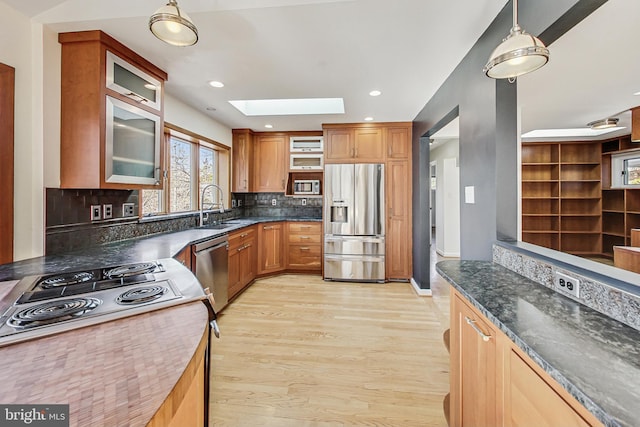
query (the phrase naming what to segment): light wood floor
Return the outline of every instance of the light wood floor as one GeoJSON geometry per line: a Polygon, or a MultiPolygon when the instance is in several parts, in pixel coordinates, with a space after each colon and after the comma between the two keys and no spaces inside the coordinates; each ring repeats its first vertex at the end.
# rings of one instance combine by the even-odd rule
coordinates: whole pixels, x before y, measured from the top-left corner
{"type": "Polygon", "coordinates": [[[418,297],[408,283],[369,284],[325,282],[318,276],[284,275],[257,281],[224,310],[219,319],[222,337],[212,342],[211,421],[214,426],[399,426],[446,426],[441,402],[449,389],[449,357],[442,341],[442,334],[449,324],[448,287],[436,273],[432,297],[418,297]]]}

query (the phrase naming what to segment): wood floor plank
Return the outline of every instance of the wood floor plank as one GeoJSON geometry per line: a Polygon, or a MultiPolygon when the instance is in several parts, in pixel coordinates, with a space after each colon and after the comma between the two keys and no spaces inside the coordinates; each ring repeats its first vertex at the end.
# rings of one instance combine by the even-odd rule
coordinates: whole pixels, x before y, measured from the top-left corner
{"type": "Polygon", "coordinates": [[[407,283],[378,284],[325,282],[316,276],[284,275],[257,281],[234,301],[219,317],[218,322],[222,331],[221,339],[213,341],[210,414],[213,426],[305,426],[322,427],[345,426],[446,426],[441,403],[449,390],[449,356],[442,342],[442,333],[448,326],[448,312],[444,313],[444,291],[441,299],[418,297],[407,283]]]}

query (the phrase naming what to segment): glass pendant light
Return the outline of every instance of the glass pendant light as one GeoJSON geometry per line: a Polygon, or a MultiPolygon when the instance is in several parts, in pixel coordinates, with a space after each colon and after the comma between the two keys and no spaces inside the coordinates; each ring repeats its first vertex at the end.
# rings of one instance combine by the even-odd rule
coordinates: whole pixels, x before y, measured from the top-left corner
{"type": "Polygon", "coordinates": [[[196,27],[187,14],[178,7],[176,0],[169,0],[168,4],[160,8],[150,17],[149,24],[149,28],[154,35],[161,40],[169,44],[176,46],[190,46],[195,44],[198,40],[198,32],[196,27]]]}
{"type": "Polygon", "coordinates": [[[513,0],[513,26],[510,31],[510,33],[492,53],[488,62],[482,71],[490,78],[501,79],[507,78],[511,80],[519,76],[535,70],[541,67],[547,63],[549,58],[549,51],[539,39],[523,31],[517,22],[517,0],[513,0]]]}

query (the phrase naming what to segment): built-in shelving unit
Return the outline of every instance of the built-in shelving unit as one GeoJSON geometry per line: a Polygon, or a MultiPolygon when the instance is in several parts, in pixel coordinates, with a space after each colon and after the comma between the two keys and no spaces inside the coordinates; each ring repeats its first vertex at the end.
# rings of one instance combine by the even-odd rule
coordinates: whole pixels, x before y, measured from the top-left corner
{"type": "Polygon", "coordinates": [[[566,143],[550,142],[541,143],[524,143],[522,149],[522,240],[541,246],[578,255],[600,255],[602,246],[602,233],[601,152],[599,143],[571,142],[566,143]]]}
{"type": "Polygon", "coordinates": [[[620,246],[631,245],[631,229],[640,227],[640,189],[630,188],[611,188],[611,155],[640,149],[640,144],[632,144],[630,135],[602,142],[601,174],[602,184],[602,215],[603,219],[602,242],[602,254],[609,257],[613,257],[613,246],[620,246]]]}

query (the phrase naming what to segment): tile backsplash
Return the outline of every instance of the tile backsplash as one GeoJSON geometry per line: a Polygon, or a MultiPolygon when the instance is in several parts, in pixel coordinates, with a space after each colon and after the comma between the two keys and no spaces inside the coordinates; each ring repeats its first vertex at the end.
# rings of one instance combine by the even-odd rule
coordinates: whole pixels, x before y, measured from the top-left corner
{"type": "Polygon", "coordinates": [[[640,331],[640,297],[612,286],[605,282],[588,276],[579,274],[574,271],[569,271],[535,256],[513,250],[503,245],[493,244],[493,262],[501,265],[546,287],[556,291],[553,280],[554,270],[580,279],[580,292],[578,298],[562,294],[591,308],[632,327],[640,331]]]}
{"type": "MultiPolygon", "coordinates": [[[[139,194],[138,190],[108,190],[47,188],[46,193],[46,231],[45,252],[47,256],[79,250],[97,245],[155,234],[180,231],[198,226],[198,212],[166,216],[138,218],[139,194]],[[111,205],[113,218],[91,221],[91,206],[102,206],[111,205]],[[124,216],[123,203],[133,204],[134,216],[124,216]]],[[[226,210],[223,214],[209,213],[209,222],[240,217],[322,218],[322,198],[299,198],[285,197],[283,193],[233,193],[232,198],[236,207],[226,210]]]]}

